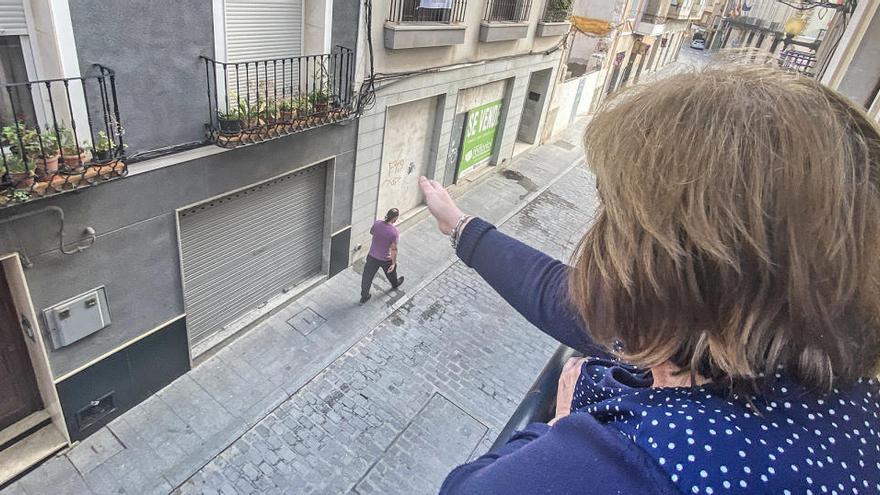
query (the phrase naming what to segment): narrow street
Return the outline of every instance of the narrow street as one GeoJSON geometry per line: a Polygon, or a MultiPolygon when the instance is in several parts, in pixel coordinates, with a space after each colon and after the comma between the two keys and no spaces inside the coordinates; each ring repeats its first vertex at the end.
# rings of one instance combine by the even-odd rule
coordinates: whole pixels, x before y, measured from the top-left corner
{"type": "MultiPolygon", "coordinates": [[[[82,493],[432,493],[453,467],[487,450],[557,345],[525,321],[458,259],[425,212],[402,226],[401,271],[408,279],[403,291],[390,291],[385,279],[375,278],[372,301],[363,306],[356,305],[362,262],[312,290],[137,407],[4,490],[3,494],[82,493]]],[[[553,144],[537,147],[518,156],[507,169],[492,172],[459,194],[461,207],[498,224],[501,229],[555,256],[567,257],[589,223],[596,204],[591,176],[585,169],[578,144],[584,123],[580,120],[553,144]]]]}

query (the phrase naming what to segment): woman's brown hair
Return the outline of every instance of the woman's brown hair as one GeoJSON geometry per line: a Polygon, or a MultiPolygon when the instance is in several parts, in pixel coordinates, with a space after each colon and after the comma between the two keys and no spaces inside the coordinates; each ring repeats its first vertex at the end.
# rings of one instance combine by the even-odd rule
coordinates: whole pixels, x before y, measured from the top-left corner
{"type": "Polygon", "coordinates": [[[735,390],[753,386],[782,369],[811,389],[822,391],[877,373],[880,362],[880,138],[877,127],[845,98],[807,78],[767,67],[735,65],[672,76],[657,84],[634,87],[618,96],[590,122],[585,137],[587,160],[596,177],[601,203],[599,215],[574,255],[570,289],[572,299],[595,339],[608,345],[619,339],[623,344],[621,357],[648,368],[669,360],[684,370],[732,385],[735,390]]]}

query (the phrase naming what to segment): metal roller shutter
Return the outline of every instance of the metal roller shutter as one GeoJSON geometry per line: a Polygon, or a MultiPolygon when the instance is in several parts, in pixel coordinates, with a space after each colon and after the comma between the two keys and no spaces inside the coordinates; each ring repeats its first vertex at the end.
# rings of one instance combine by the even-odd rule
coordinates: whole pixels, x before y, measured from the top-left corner
{"type": "Polygon", "coordinates": [[[241,62],[302,56],[302,0],[225,0],[225,23],[227,43],[227,62],[241,62]]]}
{"type": "Polygon", "coordinates": [[[318,165],[187,209],[179,213],[180,242],[188,330],[191,346],[201,343],[223,328],[227,324],[276,295],[321,274],[323,256],[326,165],[318,165]]]}
{"type": "Polygon", "coordinates": [[[0,0],[0,32],[4,35],[27,35],[27,24],[23,0],[0,0]]]}

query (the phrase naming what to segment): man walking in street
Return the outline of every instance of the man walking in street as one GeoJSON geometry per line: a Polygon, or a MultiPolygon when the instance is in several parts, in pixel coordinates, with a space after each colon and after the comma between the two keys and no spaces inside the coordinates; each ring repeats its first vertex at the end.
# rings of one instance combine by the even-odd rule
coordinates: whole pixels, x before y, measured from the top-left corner
{"type": "Polygon", "coordinates": [[[360,303],[364,305],[370,298],[370,288],[373,278],[381,266],[394,290],[404,283],[404,276],[397,277],[397,258],[399,235],[399,231],[394,225],[400,216],[397,208],[392,208],[387,213],[384,220],[376,220],[370,231],[372,238],[371,246],[367,256],[362,278],[360,303]]]}

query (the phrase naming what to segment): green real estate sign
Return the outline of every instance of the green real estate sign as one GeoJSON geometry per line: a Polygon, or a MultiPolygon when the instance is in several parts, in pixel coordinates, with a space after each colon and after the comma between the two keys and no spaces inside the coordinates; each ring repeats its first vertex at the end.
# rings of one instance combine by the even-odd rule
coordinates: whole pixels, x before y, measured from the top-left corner
{"type": "Polygon", "coordinates": [[[473,109],[468,112],[466,119],[458,169],[459,174],[487,159],[492,155],[502,104],[502,99],[473,109]]]}

